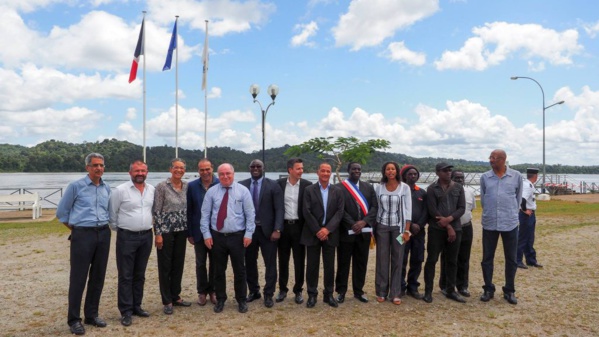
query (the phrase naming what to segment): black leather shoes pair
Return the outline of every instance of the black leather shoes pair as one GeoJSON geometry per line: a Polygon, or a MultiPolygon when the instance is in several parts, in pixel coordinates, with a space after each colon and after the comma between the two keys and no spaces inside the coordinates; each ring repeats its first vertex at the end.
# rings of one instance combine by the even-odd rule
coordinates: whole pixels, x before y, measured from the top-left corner
{"type": "Polygon", "coordinates": [[[139,308],[135,308],[133,311],[133,315],[140,317],[149,317],[150,315],[147,311],[143,310],[140,306],[139,308]]]}
{"type": "Polygon", "coordinates": [[[313,308],[315,305],[317,300],[316,297],[317,296],[309,295],[309,297],[307,301],[307,308],[313,308]]]}
{"type": "Polygon", "coordinates": [[[368,297],[364,294],[360,295],[354,295],[354,298],[358,299],[359,301],[363,303],[367,303],[369,302],[368,297]]]}
{"type": "Polygon", "coordinates": [[[490,299],[494,298],[494,293],[490,291],[484,291],[480,298],[481,301],[486,302],[490,301],[490,299]]]}
{"type": "Polygon", "coordinates": [[[121,317],[121,324],[124,326],[130,326],[132,323],[132,316],[130,315],[125,315],[121,317]]]}
{"type": "Polygon", "coordinates": [[[463,296],[466,297],[470,297],[471,295],[471,294],[467,288],[461,288],[463,289],[458,289],[458,293],[463,296]]]}
{"type": "Polygon", "coordinates": [[[248,303],[261,298],[261,296],[260,292],[256,292],[254,293],[250,293],[247,297],[246,302],[248,302],[248,303]]]}
{"type": "Polygon", "coordinates": [[[409,290],[409,288],[406,292],[408,295],[418,300],[423,299],[423,295],[418,292],[418,290],[409,290]]]}
{"type": "Polygon", "coordinates": [[[295,299],[294,300],[296,304],[302,304],[304,301],[304,299],[301,292],[300,293],[296,293],[295,295],[295,299]]]}
{"type": "Polygon", "coordinates": [[[215,304],[213,309],[215,313],[220,313],[222,312],[224,308],[224,304],[225,302],[221,300],[217,300],[217,303],[215,304]]]}
{"type": "Polygon", "coordinates": [[[185,301],[181,299],[179,301],[175,301],[172,303],[174,307],[175,306],[187,307],[191,306],[191,302],[189,302],[185,301]]]}
{"type": "MultiPolygon", "coordinates": [[[[238,303],[238,309],[239,313],[246,313],[248,311],[248,307],[246,302],[241,301],[241,302],[238,303]]],[[[270,299],[272,303],[272,296],[270,299]]]]}
{"type": "Polygon", "coordinates": [[[544,268],[543,267],[541,264],[537,263],[529,263],[528,265],[532,267],[540,268],[544,268]]]}
{"type": "Polygon", "coordinates": [[[265,295],[264,299],[264,303],[265,307],[270,308],[272,308],[274,305],[273,297],[271,296],[267,296],[265,295]]]}
{"type": "Polygon", "coordinates": [[[506,299],[508,303],[515,305],[517,304],[517,299],[514,294],[515,293],[507,292],[503,294],[504,299],[506,299]]]}
{"type": "Polygon", "coordinates": [[[518,268],[524,269],[528,269],[528,268],[523,262],[519,262],[517,265],[518,268]]]}
{"type": "Polygon", "coordinates": [[[335,299],[333,295],[327,295],[323,297],[323,302],[329,304],[329,306],[336,308],[338,307],[338,303],[336,299],[335,299]]]}
{"type": "Polygon", "coordinates": [[[88,325],[91,325],[102,328],[107,326],[106,322],[102,319],[98,317],[93,317],[95,318],[85,318],[84,323],[88,325]]]}
{"type": "Polygon", "coordinates": [[[433,299],[432,297],[432,293],[430,292],[425,292],[425,293],[422,299],[427,303],[432,303],[433,299]]]}
{"type": "Polygon", "coordinates": [[[70,325],[70,331],[72,334],[79,335],[84,335],[85,333],[85,329],[83,325],[82,325],[80,321],[78,321],[70,325]]]}
{"type": "Polygon", "coordinates": [[[340,303],[344,303],[345,299],[345,293],[339,293],[336,299],[337,302],[340,303]]]}
{"type": "Polygon", "coordinates": [[[278,303],[283,302],[287,295],[287,292],[280,291],[276,298],[275,299],[276,302],[278,303]]]}
{"type": "Polygon", "coordinates": [[[458,293],[454,291],[454,292],[447,293],[446,297],[460,303],[466,303],[466,300],[458,293]]]}

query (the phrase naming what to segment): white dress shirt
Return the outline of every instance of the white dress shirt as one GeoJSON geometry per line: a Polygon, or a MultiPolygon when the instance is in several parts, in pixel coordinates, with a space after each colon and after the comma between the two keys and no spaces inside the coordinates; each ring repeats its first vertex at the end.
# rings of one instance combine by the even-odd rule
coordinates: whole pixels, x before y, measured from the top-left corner
{"type": "Polygon", "coordinates": [[[299,218],[298,211],[300,180],[297,181],[295,185],[290,183],[289,179],[287,179],[284,195],[285,214],[284,217],[285,220],[298,220],[299,218]]]}
{"type": "Polygon", "coordinates": [[[143,193],[136,188],[131,180],[116,187],[111,196],[110,201],[111,206],[110,215],[110,226],[114,231],[118,228],[134,231],[140,231],[152,229],[152,210],[155,188],[151,185],[146,183],[144,188],[143,193]]]}

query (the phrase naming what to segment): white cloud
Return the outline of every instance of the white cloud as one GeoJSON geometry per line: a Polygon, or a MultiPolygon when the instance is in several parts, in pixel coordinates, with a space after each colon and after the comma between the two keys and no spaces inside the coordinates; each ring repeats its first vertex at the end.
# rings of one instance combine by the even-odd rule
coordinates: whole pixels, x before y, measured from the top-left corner
{"type": "Polygon", "coordinates": [[[156,0],[148,0],[149,16],[155,21],[161,24],[166,24],[174,20],[175,15],[180,15],[179,19],[181,23],[188,24],[191,28],[205,30],[205,20],[209,20],[209,35],[214,36],[221,36],[232,33],[236,33],[248,31],[253,27],[259,27],[267,22],[270,15],[275,12],[276,6],[272,3],[268,3],[257,0],[241,1],[224,0],[214,1],[173,0],[169,1],[156,0]]]}
{"type": "Polygon", "coordinates": [[[462,48],[457,51],[446,51],[442,54],[441,59],[435,62],[436,68],[440,70],[453,69],[461,69],[484,70],[491,66],[495,66],[501,63],[514,54],[519,53],[523,59],[539,59],[547,61],[554,65],[567,65],[573,63],[572,57],[582,52],[583,48],[578,42],[578,32],[572,28],[561,32],[544,28],[537,24],[512,24],[504,22],[486,23],[484,27],[475,27],[472,31],[475,36],[468,39],[462,48]],[[491,49],[492,45],[496,48],[491,49]]]}
{"type": "Polygon", "coordinates": [[[430,16],[439,10],[438,0],[406,0],[402,1],[392,0],[352,0],[346,13],[341,16],[337,25],[332,30],[337,46],[351,46],[351,50],[358,50],[364,47],[375,46],[379,44],[385,39],[393,36],[397,30],[404,29],[412,25],[416,22],[430,16]]]}
{"type": "Polygon", "coordinates": [[[63,3],[70,4],[74,1],[70,0],[3,0],[1,5],[0,11],[4,11],[5,9],[12,10],[16,10],[24,12],[31,12],[37,9],[46,7],[55,4],[63,3]]]}
{"type": "Polygon", "coordinates": [[[318,30],[318,24],[314,21],[309,22],[311,23],[305,24],[299,24],[295,25],[294,30],[301,32],[291,38],[291,44],[293,47],[304,46],[312,47],[315,46],[315,43],[308,40],[312,37],[315,36],[318,30]]]}
{"type": "Polygon", "coordinates": [[[222,94],[222,89],[218,87],[211,87],[207,97],[211,99],[217,98],[221,98],[222,94]]]}
{"type": "Polygon", "coordinates": [[[136,118],[137,114],[137,110],[134,108],[128,108],[126,114],[126,119],[128,120],[132,120],[136,118]]]}
{"type": "Polygon", "coordinates": [[[412,51],[406,47],[404,42],[402,41],[400,42],[394,42],[389,44],[386,51],[381,54],[383,56],[393,61],[406,63],[410,65],[419,66],[423,66],[426,62],[426,53],[416,52],[412,51]]]}
{"type": "Polygon", "coordinates": [[[599,32],[599,21],[595,22],[597,23],[588,24],[584,24],[583,27],[585,31],[591,38],[595,38],[596,37],[598,32],[599,32]]]}

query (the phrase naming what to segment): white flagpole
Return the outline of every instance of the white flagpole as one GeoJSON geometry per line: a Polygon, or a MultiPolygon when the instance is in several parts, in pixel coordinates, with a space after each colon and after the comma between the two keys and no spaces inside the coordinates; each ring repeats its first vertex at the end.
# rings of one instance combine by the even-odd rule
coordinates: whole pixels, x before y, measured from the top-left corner
{"type": "Polygon", "coordinates": [[[205,32],[205,36],[204,55],[203,53],[204,61],[203,59],[204,67],[204,71],[202,87],[205,91],[204,95],[205,101],[205,124],[204,143],[205,149],[204,154],[204,158],[207,158],[207,118],[208,114],[207,95],[207,91],[208,87],[207,85],[208,63],[208,20],[205,20],[206,26],[205,32]]]}
{"type": "MultiPolygon", "coordinates": [[[[143,62],[143,159],[145,163],[147,163],[146,154],[146,62],[145,41],[146,37],[145,30],[145,24],[143,25],[142,40],[143,62]]],[[[143,18],[142,22],[146,23],[145,22],[145,17],[146,11],[143,11],[143,18]]]]}
{"type": "MultiPolygon", "coordinates": [[[[178,48],[179,50],[178,41],[178,33],[177,31],[177,36],[175,37],[176,41],[176,45],[175,52],[176,60],[175,64],[176,72],[176,90],[175,94],[176,110],[176,123],[175,148],[176,146],[175,158],[178,158],[178,105],[178,48]]],[[[175,25],[177,25],[178,17],[180,16],[176,15],[176,20],[175,25]]]]}

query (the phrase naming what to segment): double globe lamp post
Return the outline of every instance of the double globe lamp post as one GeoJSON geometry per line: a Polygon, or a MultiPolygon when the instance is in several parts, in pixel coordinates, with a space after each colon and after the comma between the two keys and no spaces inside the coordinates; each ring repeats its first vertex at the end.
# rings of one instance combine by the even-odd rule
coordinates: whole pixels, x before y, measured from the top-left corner
{"type": "Polygon", "coordinates": [[[560,101],[545,107],[545,98],[544,91],[542,87],[539,82],[534,79],[530,77],[516,76],[512,76],[510,80],[527,79],[533,81],[538,85],[541,90],[542,94],[542,101],[543,123],[543,137],[542,142],[543,146],[542,153],[543,160],[542,167],[543,172],[542,185],[542,193],[545,193],[546,183],[546,178],[545,149],[545,111],[550,108],[556,105],[562,104],[566,101],[560,101]]]}
{"type": "Polygon", "coordinates": [[[264,109],[262,105],[256,98],[260,92],[260,87],[256,84],[252,84],[249,90],[254,100],[253,102],[259,104],[261,110],[262,124],[262,161],[264,164],[264,168],[266,171],[265,150],[265,121],[268,111],[271,106],[275,104],[275,99],[279,92],[279,86],[272,84],[268,87],[267,92],[270,96],[273,101],[264,109]]]}

